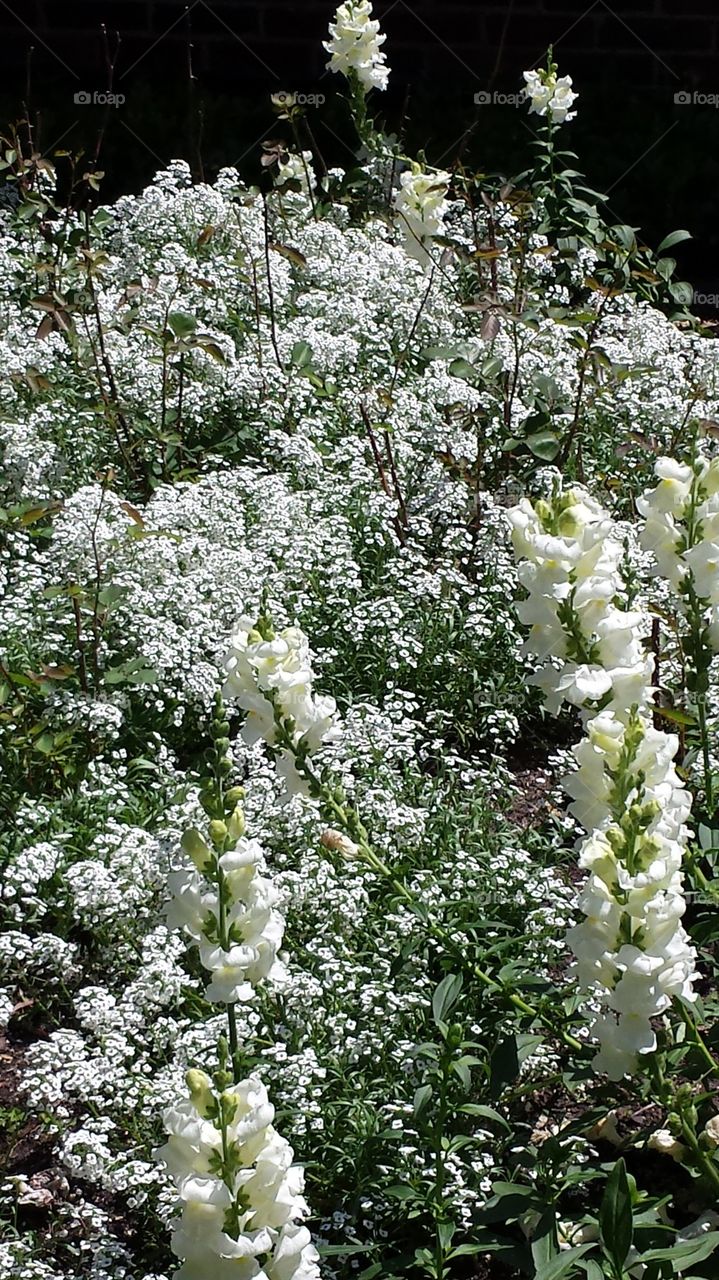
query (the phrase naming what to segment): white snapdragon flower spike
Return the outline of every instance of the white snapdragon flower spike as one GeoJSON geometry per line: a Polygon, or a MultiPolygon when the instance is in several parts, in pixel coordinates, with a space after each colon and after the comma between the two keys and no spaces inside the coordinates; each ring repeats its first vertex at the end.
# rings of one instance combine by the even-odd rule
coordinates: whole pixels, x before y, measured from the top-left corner
{"type": "Polygon", "coordinates": [[[252,1076],[224,1089],[215,1089],[203,1071],[188,1071],[189,1096],[164,1112],[168,1140],[155,1154],[166,1166],[174,1182],[182,1211],[172,1233],[171,1248],[184,1263],[175,1274],[176,1280],[184,1280],[264,1275],[282,1280],[318,1280],[317,1252],[301,1222],[308,1212],[303,1195],[304,1171],[293,1163],[293,1147],[273,1128],[274,1111],[261,1080],[252,1076]]]}
{"type": "Polygon", "coordinates": [[[719,458],[710,460],[699,453],[691,466],[667,457],[658,459],[654,468],[658,483],[637,499],[637,507],[644,520],[640,541],[643,547],[653,555],[658,573],[669,582],[684,611],[699,607],[702,623],[708,626],[708,637],[713,649],[719,650],[719,458]]]}
{"type": "Polygon", "coordinates": [[[694,1000],[695,953],[680,922],[685,909],[681,870],[688,834],[686,823],[692,803],[673,766],[678,738],[654,730],[645,716],[636,708],[626,721],[606,711],[587,724],[587,736],[573,751],[581,766],[565,783],[566,790],[575,797],[571,810],[589,833],[580,848],[579,865],[590,873],[578,901],[585,918],[568,932],[567,938],[576,958],[573,970],[581,988],[599,994],[603,1009],[590,1028],[600,1046],[593,1065],[615,1081],[637,1070],[639,1057],[656,1049],[656,1037],[650,1020],[666,1012],[673,996],[694,1000]]]}
{"type": "Polygon", "coordinates": [[[546,501],[531,502],[525,498],[507,513],[518,563],[518,580],[528,594],[517,606],[518,619],[530,629],[523,651],[546,662],[529,680],[544,691],[546,707],[556,715],[563,702],[584,708],[605,704],[625,713],[634,705],[644,705],[652,696],[651,681],[653,656],[645,652],[641,636],[649,631],[649,621],[641,612],[620,610],[614,602],[623,587],[621,571],[624,551],[609,514],[586,492],[577,486],[546,501]]]}
{"type": "MultiPolygon", "coordinates": [[[[691,801],[673,766],[679,739],[654,729],[649,716],[653,662],[639,640],[648,623],[643,612],[618,608],[623,551],[607,514],[583,492],[572,491],[533,505],[525,499],[509,513],[515,551],[520,560],[518,576],[529,597],[518,608],[520,619],[531,627],[525,651],[553,659],[534,678],[545,692],[548,707],[556,713],[564,700],[585,709],[600,708],[586,723],[586,737],[572,750],[579,768],[563,783],[573,802],[569,809],[588,834],[580,847],[579,866],[589,873],[577,903],[585,918],[566,935],[575,957],[573,972],[581,989],[599,996],[602,1009],[590,1028],[600,1047],[593,1065],[616,1080],[637,1070],[640,1056],[657,1048],[652,1019],[666,1012],[674,995],[692,1001],[695,954],[680,921],[685,909],[681,872],[691,801]]],[[[683,504],[693,477],[683,474],[666,476],[683,504]]]]}
{"type": "Polygon", "coordinates": [[[404,246],[408,253],[424,265],[429,261],[428,247],[432,239],[443,232],[445,215],[449,207],[447,199],[450,177],[446,172],[428,173],[414,168],[401,173],[399,190],[394,195],[394,208],[399,216],[404,246]]]}
{"type": "Polygon", "coordinates": [[[242,616],[231,635],[230,648],[223,661],[227,675],[223,692],[225,697],[235,700],[247,713],[242,732],[243,739],[250,744],[262,739],[273,748],[278,770],[290,794],[307,794],[307,784],[295,767],[295,753],[299,751],[311,756],[323,745],[335,741],[340,733],[335,700],[328,696],[315,694],[312,689],[313,675],[308,639],[299,627],[288,627],[277,635],[264,621],[256,625],[248,616],[242,616]],[[256,627],[262,626],[264,634],[256,627]]]}
{"type": "Polygon", "coordinates": [[[578,96],[572,89],[572,80],[570,76],[557,77],[556,70],[537,69],[523,72],[525,82],[524,95],[529,104],[530,114],[534,113],[558,123],[574,119],[577,113],[571,109],[578,96]]]}
{"type": "MultiPolygon", "coordinates": [[[[218,887],[198,869],[171,872],[167,880],[171,898],[166,915],[169,927],[183,930],[198,946],[202,965],[212,974],[205,996],[211,1001],[221,1003],[247,1002],[253,998],[255,985],[266,979],[279,984],[286,972],[277,957],[284,931],[284,920],[277,908],[280,896],[272,882],[260,874],[259,868],[263,865],[263,854],[258,842],[241,837],[232,848],[216,859],[222,871],[226,894],[225,920],[231,943],[224,948],[220,941],[220,908],[218,887]]],[[[213,853],[198,831],[193,829],[184,836],[183,846],[200,866],[210,864],[213,853]]]]}
{"type": "Polygon", "coordinates": [[[375,88],[385,90],[388,82],[389,70],[386,65],[386,56],[381,47],[387,37],[380,33],[379,22],[372,18],[372,5],[369,0],[346,0],[346,3],[340,4],[329,28],[330,39],[322,45],[330,55],[328,69],[335,73],[340,73],[348,77],[355,75],[365,91],[375,88]]]}

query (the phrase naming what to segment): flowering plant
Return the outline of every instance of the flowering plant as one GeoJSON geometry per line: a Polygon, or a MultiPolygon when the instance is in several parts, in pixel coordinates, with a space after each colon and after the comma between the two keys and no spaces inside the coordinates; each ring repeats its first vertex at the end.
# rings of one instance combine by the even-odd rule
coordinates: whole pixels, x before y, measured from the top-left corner
{"type": "Polygon", "coordinates": [[[568,76],[557,77],[555,64],[551,64],[548,69],[530,70],[523,73],[525,84],[524,95],[529,104],[529,112],[537,114],[559,124],[574,119],[577,113],[571,109],[578,96],[572,89],[572,78],[568,76]]]}
{"type": "Polygon", "coordinates": [[[347,0],[338,6],[334,19],[329,28],[330,38],[323,46],[330,55],[328,66],[332,72],[355,78],[365,92],[373,88],[383,90],[387,87],[389,70],[386,66],[386,56],[381,47],[387,37],[380,33],[379,22],[372,18],[372,0],[347,0]]]}
{"type": "Polygon", "coordinates": [[[429,260],[427,248],[433,238],[442,233],[444,216],[449,208],[446,199],[450,175],[443,172],[430,173],[424,172],[417,165],[407,171],[400,176],[400,187],[394,197],[394,207],[400,218],[403,232],[403,240],[408,253],[424,264],[429,260]]]}

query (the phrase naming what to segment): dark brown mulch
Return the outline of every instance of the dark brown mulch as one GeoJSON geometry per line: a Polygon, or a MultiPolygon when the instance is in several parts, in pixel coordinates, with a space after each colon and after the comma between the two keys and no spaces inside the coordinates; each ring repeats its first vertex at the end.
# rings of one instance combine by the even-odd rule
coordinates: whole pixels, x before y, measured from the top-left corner
{"type": "Polygon", "coordinates": [[[524,830],[539,827],[556,810],[551,798],[551,794],[556,784],[548,770],[539,768],[525,768],[515,772],[514,776],[517,789],[505,814],[507,821],[524,830]]]}
{"type": "Polygon", "coordinates": [[[6,1111],[6,1122],[0,1131],[0,1166],[9,1174],[21,1174],[28,1176],[47,1170],[51,1163],[55,1140],[42,1134],[42,1126],[37,1119],[23,1116],[19,1086],[26,1054],[26,1043],[8,1030],[0,1031],[0,1107],[6,1111]]]}

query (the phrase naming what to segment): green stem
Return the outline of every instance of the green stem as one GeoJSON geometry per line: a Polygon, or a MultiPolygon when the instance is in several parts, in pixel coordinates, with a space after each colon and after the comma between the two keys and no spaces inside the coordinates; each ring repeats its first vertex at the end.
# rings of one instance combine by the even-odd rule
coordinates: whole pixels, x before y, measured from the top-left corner
{"type": "Polygon", "coordinates": [[[693,1126],[688,1121],[684,1115],[680,1113],[681,1127],[681,1135],[691,1151],[696,1164],[709,1182],[713,1184],[715,1191],[719,1191],[719,1169],[715,1163],[700,1146],[693,1126]]]}
{"type": "Polygon", "coordinates": [[[708,819],[712,822],[714,813],[713,785],[709,749],[709,742],[705,700],[704,695],[700,694],[697,700],[697,716],[700,730],[704,778],[705,802],[708,819]]]}
{"type": "Polygon", "coordinates": [[[445,1272],[445,1250],[442,1240],[441,1227],[443,1223],[443,1203],[445,1180],[445,1162],[443,1144],[447,1108],[448,1064],[446,1054],[442,1061],[442,1072],[439,1103],[434,1134],[435,1138],[435,1188],[434,1192],[436,1236],[435,1241],[435,1280],[442,1280],[445,1272]]]}
{"type": "Polygon", "coordinates": [[[695,1021],[689,1012],[681,1002],[677,1000],[676,1004],[680,1015],[687,1029],[691,1034],[691,1038],[707,1065],[707,1069],[713,1073],[719,1075],[719,1067],[701,1034],[695,1021]]]}

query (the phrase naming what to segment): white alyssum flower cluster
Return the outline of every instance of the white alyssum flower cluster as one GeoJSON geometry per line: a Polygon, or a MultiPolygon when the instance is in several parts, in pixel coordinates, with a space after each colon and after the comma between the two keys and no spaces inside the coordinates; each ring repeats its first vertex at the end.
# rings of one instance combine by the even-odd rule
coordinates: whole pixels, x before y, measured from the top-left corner
{"type": "Polygon", "coordinates": [[[448,209],[447,197],[450,179],[450,175],[444,171],[424,172],[416,165],[401,174],[399,188],[394,197],[394,207],[400,219],[404,246],[408,253],[423,264],[429,261],[428,246],[434,237],[444,232],[444,218],[448,209]]]}
{"type": "Polygon", "coordinates": [[[645,706],[651,694],[652,656],[646,653],[641,639],[649,630],[648,620],[640,610],[623,610],[615,602],[622,588],[623,545],[607,512],[584,490],[576,486],[547,500],[540,500],[533,504],[526,498],[508,512],[514,550],[519,563],[518,578],[528,597],[517,606],[520,621],[531,628],[523,651],[545,661],[543,666],[529,680],[543,690],[547,708],[556,715],[563,701],[578,706],[604,705],[626,712],[634,705],[645,706]]]}
{"type": "Polygon", "coordinates": [[[696,955],[680,922],[685,909],[681,870],[692,798],[682,786],[673,764],[678,738],[654,729],[650,720],[653,662],[638,638],[647,625],[643,612],[620,608],[622,546],[609,515],[590,496],[577,488],[532,505],[526,498],[508,514],[519,563],[518,577],[529,596],[519,607],[520,619],[531,627],[527,651],[561,660],[559,669],[550,661],[535,679],[547,693],[548,707],[556,712],[564,699],[590,712],[584,740],[572,750],[579,767],[563,784],[573,800],[571,812],[587,833],[579,851],[579,865],[590,873],[578,902],[585,917],[566,934],[576,958],[574,972],[582,989],[598,994],[602,1008],[590,1030],[601,1046],[593,1064],[615,1080],[638,1069],[638,1057],[657,1048],[651,1019],[665,1012],[676,994],[691,1000],[696,955]]]}
{"type": "Polygon", "coordinates": [[[555,67],[550,70],[543,69],[526,71],[522,74],[525,81],[524,95],[529,104],[529,111],[559,123],[573,119],[577,113],[571,109],[578,96],[572,89],[572,80],[570,76],[557,77],[555,67]]]}
{"type": "Polygon", "coordinates": [[[236,701],[247,714],[242,733],[244,741],[249,744],[262,740],[273,748],[278,770],[289,792],[307,794],[307,781],[297,772],[296,759],[314,754],[322,745],[336,741],[340,734],[335,700],[328,696],[315,694],[312,690],[313,673],[308,639],[299,627],[291,626],[276,634],[270,623],[262,617],[256,624],[248,615],[242,615],[232,633],[229,649],[223,661],[226,677],[223,695],[236,701]]]}
{"type": "Polygon", "coordinates": [[[260,1079],[256,1075],[214,1090],[212,1080],[202,1071],[192,1070],[186,1075],[190,1096],[164,1111],[164,1123],[169,1139],[155,1154],[168,1167],[183,1207],[172,1234],[172,1250],[184,1263],[174,1274],[177,1280],[235,1280],[240,1275],[248,1280],[260,1275],[265,1280],[314,1280],[319,1276],[318,1255],[301,1220],[308,1212],[303,1195],[303,1169],[293,1164],[293,1147],[273,1128],[274,1108],[260,1079]]]}
{"type": "Polygon", "coordinates": [[[385,35],[380,33],[379,22],[372,18],[372,0],[347,0],[338,6],[334,19],[329,28],[330,39],[322,45],[331,56],[327,67],[332,71],[349,77],[354,74],[365,91],[375,88],[382,90],[386,89],[389,75],[385,54],[380,47],[387,40],[385,35]]]}

